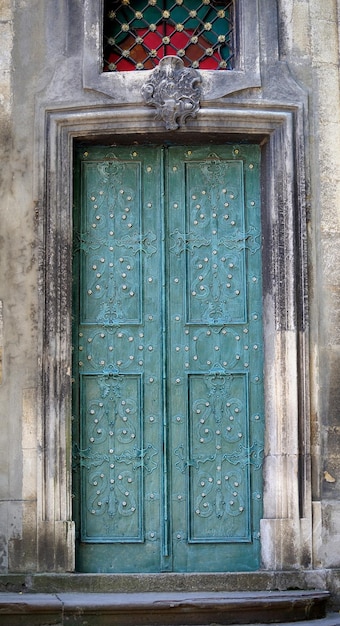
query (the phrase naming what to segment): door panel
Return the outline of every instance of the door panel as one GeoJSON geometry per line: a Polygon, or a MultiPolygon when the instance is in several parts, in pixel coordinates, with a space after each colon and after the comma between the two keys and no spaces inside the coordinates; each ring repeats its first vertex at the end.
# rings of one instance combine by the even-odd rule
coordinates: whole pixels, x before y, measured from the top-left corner
{"type": "Polygon", "coordinates": [[[75,315],[78,319],[75,345],[80,359],[76,362],[79,384],[75,394],[78,416],[75,438],[79,443],[75,484],[79,501],[79,568],[88,571],[98,571],[160,569],[161,489],[160,481],[162,462],[161,456],[162,430],[153,425],[162,413],[162,366],[160,270],[161,264],[160,226],[162,213],[159,203],[162,198],[159,151],[146,150],[141,158],[131,157],[131,150],[121,148],[116,151],[100,149],[82,152],[79,175],[80,183],[79,194],[81,210],[75,215],[78,247],[75,256],[75,315]]]}
{"type": "Polygon", "coordinates": [[[259,163],[258,147],[239,148],[223,147],[184,150],[180,148],[169,149],[168,174],[169,289],[168,308],[169,344],[168,349],[168,415],[171,422],[171,469],[174,569],[181,571],[213,571],[256,568],[258,543],[253,520],[261,491],[261,472],[251,471],[252,456],[261,455],[262,439],[262,419],[258,420],[262,406],[262,346],[261,302],[259,163]],[[257,427],[251,432],[253,421],[257,427]]]}
{"type": "Polygon", "coordinates": [[[255,146],[212,146],[201,148],[92,148],[80,151],[76,163],[74,286],[74,388],[74,464],[75,518],[78,530],[78,568],[84,571],[223,571],[256,569],[259,565],[259,523],[262,497],[261,468],[263,437],[260,211],[259,182],[259,149],[255,146]]]}

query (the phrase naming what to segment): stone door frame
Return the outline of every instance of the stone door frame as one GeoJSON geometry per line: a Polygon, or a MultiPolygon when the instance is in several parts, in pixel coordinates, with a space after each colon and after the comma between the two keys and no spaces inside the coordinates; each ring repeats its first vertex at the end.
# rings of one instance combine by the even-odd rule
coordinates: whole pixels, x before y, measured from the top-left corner
{"type": "MultiPolygon", "coordinates": [[[[265,404],[264,513],[261,523],[262,568],[280,570],[309,566],[311,561],[311,518],[308,360],[306,226],[305,203],[305,176],[303,136],[303,107],[298,105],[284,106],[241,106],[229,104],[210,103],[176,135],[183,143],[210,141],[213,135],[215,142],[252,141],[262,146],[263,265],[264,376],[265,404]]],[[[71,471],[71,342],[72,212],[73,148],[75,141],[103,143],[128,143],[166,140],[163,125],[154,119],[154,113],[143,106],[112,106],[104,105],[91,108],[49,108],[45,115],[43,179],[39,182],[44,190],[44,212],[40,234],[42,243],[41,302],[41,322],[43,330],[40,347],[42,366],[41,398],[39,416],[39,436],[41,451],[38,475],[38,570],[43,571],[74,571],[75,542],[72,515],[71,471]]]]}

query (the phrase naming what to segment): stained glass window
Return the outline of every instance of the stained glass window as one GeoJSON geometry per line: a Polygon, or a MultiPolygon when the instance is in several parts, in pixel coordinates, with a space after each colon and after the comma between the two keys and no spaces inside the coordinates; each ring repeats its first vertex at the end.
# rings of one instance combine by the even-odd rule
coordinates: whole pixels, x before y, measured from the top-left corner
{"type": "Polygon", "coordinates": [[[234,0],[104,0],[104,36],[103,40],[104,54],[103,71],[122,71],[151,69],[158,65],[160,59],[167,55],[176,55],[182,59],[185,66],[200,69],[218,70],[233,69],[235,53],[234,0]]]}

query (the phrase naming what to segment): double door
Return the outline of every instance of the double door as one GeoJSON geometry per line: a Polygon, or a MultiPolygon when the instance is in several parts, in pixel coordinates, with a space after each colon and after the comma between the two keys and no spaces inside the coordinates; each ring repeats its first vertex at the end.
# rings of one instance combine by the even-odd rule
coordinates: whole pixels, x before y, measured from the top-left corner
{"type": "Polygon", "coordinates": [[[85,572],[237,571],[258,569],[260,548],[259,527],[262,500],[263,412],[261,249],[259,176],[259,147],[250,145],[195,147],[89,147],[78,150],[75,169],[74,250],[74,405],[73,462],[74,516],[77,528],[77,569],[85,572]]]}

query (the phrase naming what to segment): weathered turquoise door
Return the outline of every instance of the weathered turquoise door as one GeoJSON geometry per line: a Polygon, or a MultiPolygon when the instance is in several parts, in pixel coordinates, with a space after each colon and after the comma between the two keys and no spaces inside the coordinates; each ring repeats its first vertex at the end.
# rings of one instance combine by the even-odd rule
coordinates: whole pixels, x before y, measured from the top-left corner
{"type": "Polygon", "coordinates": [[[261,244],[258,146],[221,146],[197,147],[114,147],[89,148],[78,151],[76,162],[74,277],[74,512],[77,528],[77,569],[90,572],[227,571],[258,569],[260,552],[259,521],[261,516],[263,435],[261,244]]]}

